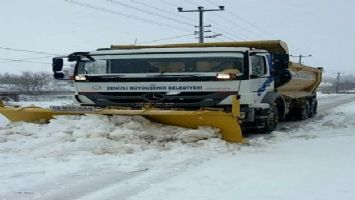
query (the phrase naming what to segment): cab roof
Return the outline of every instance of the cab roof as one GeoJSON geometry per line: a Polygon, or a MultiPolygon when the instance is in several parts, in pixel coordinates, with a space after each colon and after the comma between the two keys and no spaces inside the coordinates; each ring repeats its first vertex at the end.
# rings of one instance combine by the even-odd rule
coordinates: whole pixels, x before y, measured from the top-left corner
{"type": "Polygon", "coordinates": [[[174,44],[152,45],[111,45],[111,48],[107,49],[98,49],[101,50],[113,50],[146,49],[151,49],[172,48],[195,48],[218,47],[232,47],[236,48],[240,47],[249,48],[253,48],[265,50],[271,53],[282,54],[289,54],[288,46],[287,46],[286,42],[285,42],[281,40],[264,40],[262,41],[254,41],[232,42],[228,42],[206,43],[186,43],[174,44]]]}
{"type": "MultiPolygon", "coordinates": [[[[118,48],[100,49],[96,51],[90,52],[90,55],[98,55],[119,54],[150,54],[171,53],[197,53],[201,52],[208,53],[214,52],[212,53],[225,52],[245,52],[251,48],[239,47],[202,47],[196,48],[182,47],[178,48],[174,47],[167,47],[163,49],[161,48],[150,48],[150,46],[145,47],[147,48],[118,48]]],[[[256,50],[259,52],[265,52],[267,51],[261,50],[256,50]]]]}

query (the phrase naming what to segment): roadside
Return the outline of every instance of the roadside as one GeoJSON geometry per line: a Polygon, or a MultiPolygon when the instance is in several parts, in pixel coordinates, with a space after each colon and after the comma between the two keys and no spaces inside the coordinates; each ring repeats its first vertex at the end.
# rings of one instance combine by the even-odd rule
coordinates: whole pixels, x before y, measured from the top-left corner
{"type": "MultiPolygon", "coordinates": [[[[320,155],[323,151],[328,154],[334,153],[334,160],[337,153],[343,154],[347,147],[353,140],[351,139],[336,151],[328,146],[329,142],[321,142],[335,135],[330,130],[335,129],[337,134],[348,133],[355,123],[345,120],[354,118],[353,103],[334,109],[330,109],[335,105],[354,100],[354,96],[338,96],[321,99],[320,103],[330,115],[325,115],[321,111],[319,117],[309,120],[294,128],[276,132],[265,137],[248,138],[248,145],[229,144],[215,137],[215,130],[209,129],[191,130],[152,123],[140,117],[73,116],[61,117],[48,124],[43,125],[20,123],[13,123],[0,130],[0,199],[117,199],[118,195],[122,199],[139,199],[144,196],[159,199],[158,193],[167,199],[196,198],[219,197],[214,191],[232,197],[232,191],[240,193],[235,187],[244,188],[244,195],[253,194],[253,187],[248,190],[248,183],[261,187],[257,180],[271,186],[257,194],[266,194],[275,180],[275,190],[284,182],[292,181],[291,177],[286,175],[292,171],[302,171],[301,169],[314,166],[302,165],[298,166],[295,159],[310,151],[318,154],[309,154],[302,162],[312,162],[311,157],[320,155]],[[281,173],[285,180],[275,178],[280,168],[280,160],[285,160],[287,171],[281,173]],[[208,191],[205,196],[201,189],[208,191]],[[299,152],[298,148],[305,149],[299,152]],[[190,173],[197,174],[193,177],[190,173]],[[189,185],[193,188],[185,188],[189,185]],[[318,138],[319,133],[323,136],[318,138]],[[321,150],[317,150],[319,145],[321,150]]],[[[345,135],[343,139],[336,139],[330,142],[339,143],[346,139],[345,135]]],[[[318,165],[323,166],[325,161],[319,160],[318,165]]],[[[343,163],[347,158],[343,157],[339,163],[343,163]]],[[[349,167],[354,166],[350,158],[349,167]]],[[[301,187],[293,184],[289,187],[301,187]]],[[[338,171],[330,170],[330,174],[338,171]]],[[[305,178],[307,174],[298,178],[305,178]]]]}

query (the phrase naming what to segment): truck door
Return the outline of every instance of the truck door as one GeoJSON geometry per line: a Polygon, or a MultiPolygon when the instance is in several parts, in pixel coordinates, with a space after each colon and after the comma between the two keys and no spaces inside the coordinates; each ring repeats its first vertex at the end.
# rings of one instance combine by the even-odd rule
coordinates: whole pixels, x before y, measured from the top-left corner
{"type": "Polygon", "coordinates": [[[250,78],[251,84],[251,88],[253,92],[254,99],[254,103],[260,103],[267,91],[270,91],[272,84],[273,79],[271,77],[266,55],[264,54],[255,54],[250,57],[251,63],[250,78]]]}

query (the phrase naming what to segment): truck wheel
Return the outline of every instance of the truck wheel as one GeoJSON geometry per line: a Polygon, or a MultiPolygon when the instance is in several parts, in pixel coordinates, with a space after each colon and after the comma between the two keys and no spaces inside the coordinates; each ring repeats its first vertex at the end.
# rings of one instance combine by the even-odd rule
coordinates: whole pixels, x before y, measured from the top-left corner
{"type": "Polygon", "coordinates": [[[311,102],[310,107],[309,116],[310,118],[316,115],[317,114],[317,110],[318,104],[316,99],[315,99],[311,102]]]}
{"type": "Polygon", "coordinates": [[[300,120],[304,120],[308,118],[310,114],[310,105],[308,101],[306,101],[306,103],[300,108],[299,117],[300,120]]]}
{"type": "Polygon", "coordinates": [[[276,129],[278,122],[278,113],[277,106],[275,105],[273,105],[269,112],[268,118],[264,120],[266,121],[265,122],[264,133],[270,133],[276,129]]]}

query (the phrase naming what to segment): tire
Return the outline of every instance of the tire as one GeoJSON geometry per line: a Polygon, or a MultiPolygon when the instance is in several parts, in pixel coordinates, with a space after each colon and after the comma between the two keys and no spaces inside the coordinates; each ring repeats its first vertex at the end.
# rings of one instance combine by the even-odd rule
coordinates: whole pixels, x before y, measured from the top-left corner
{"type": "Polygon", "coordinates": [[[310,106],[309,101],[306,101],[304,105],[300,108],[299,117],[300,120],[305,120],[309,117],[310,113],[310,106]]]}
{"type": "Polygon", "coordinates": [[[265,119],[265,122],[264,133],[268,134],[269,133],[270,133],[276,129],[278,122],[278,110],[276,105],[273,105],[271,109],[269,111],[268,117],[269,118],[265,119]]]}
{"type": "Polygon", "coordinates": [[[316,99],[315,98],[312,102],[312,104],[310,108],[310,112],[309,116],[310,118],[315,116],[317,113],[318,103],[316,99]]]}
{"type": "Polygon", "coordinates": [[[314,100],[310,100],[309,103],[309,111],[308,118],[310,118],[314,116],[313,110],[314,106],[314,100]]]}

